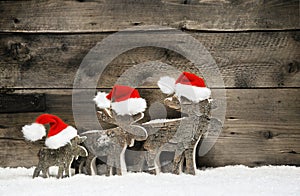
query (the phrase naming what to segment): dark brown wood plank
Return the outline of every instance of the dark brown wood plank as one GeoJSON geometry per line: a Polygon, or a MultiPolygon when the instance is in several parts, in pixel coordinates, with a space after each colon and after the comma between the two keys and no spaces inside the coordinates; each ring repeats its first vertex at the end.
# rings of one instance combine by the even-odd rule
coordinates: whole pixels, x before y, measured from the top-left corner
{"type": "MultiPolygon", "coordinates": [[[[224,128],[213,149],[205,156],[199,158],[199,165],[204,166],[221,166],[231,164],[243,164],[251,166],[269,164],[285,164],[300,165],[300,159],[299,155],[300,151],[300,125],[299,121],[300,115],[299,88],[293,88],[291,89],[230,89],[226,90],[227,102],[227,107],[224,128]]],[[[5,143],[5,149],[1,151],[1,157],[8,157],[0,166],[30,166],[35,164],[36,159],[33,155],[37,153],[40,143],[29,145],[23,141],[22,136],[21,129],[23,125],[33,122],[40,112],[31,112],[29,113],[16,113],[0,114],[0,143],[5,143]],[[27,156],[18,158],[17,162],[10,163],[16,155],[18,156],[23,153],[27,156]],[[14,145],[18,145],[12,150],[14,145]],[[32,153],[32,157],[28,156],[32,153]]],[[[45,93],[47,102],[47,109],[45,112],[51,113],[59,116],[69,124],[74,125],[72,110],[71,90],[27,90],[23,93],[45,93]]],[[[149,111],[155,114],[164,112],[158,104],[165,96],[161,94],[159,90],[148,89],[144,89],[140,91],[141,96],[146,98],[148,103],[148,109],[145,120],[149,119],[149,111]]],[[[166,111],[169,118],[179,117],[179,115],[171,111],[166,111]]],[[[84,114],[84,120],[89,120],[89,114],[84,114]]]]}
{"type": "Polygon", "coordinates": [[[204,157],[198,157],[198,166],[207,166],[216,167],[221,166],[241,164],[249,166],[276,165],[295,165],[300,166],[300,148],[299,144],[300,140],[300,133],[299,126],[294,128],[290,127],[277,125],[278,126],[270,125],[257,125],[245,123],[245,125],[239,124],[241,125],[228,126],[226,125],[214,146],[204,157]]]}
{"type": "Polygon", "coordinates": [[[27,167],[36,166],[38,163],[38,157],[37,155],[39,150],[43,145],[44,144],[40,142],[32,143],[22,140],[0,139],[0,146],[1,144],[0,153],[0,163],[1,167],[18,167],[22,166],[27,167]]]}
{"type": "Polygon", "coordinates": [[[283,0],[261,1],[242,0],[236,1],[226,1],[222,0],[208,1],[204,0],[198,1],[166,0],[108,0],[86,1],[70,1],[44,0],[37,3],[33,1],[0,1],[0,11],[3,15],[0,19],[0,26],[2,32],[96,32],[116,31],[139,25],[166,25],[177,28],[196,30],[227,31],[266,30],[299,29],[299,2],[296,0],[287,1],[283,0]]]}
{"type": "MultiPolygon", "coordinates": [[[[240,33],[189,33],[206,47],[218,65],[226,87],[233,88],[274,87],[300,87],[300,71],[300,56],[299,31],[293,32],[272,32],[266,33],[262,32],[240,33]]],[[[23,34],[2,34],[0,38],[0,82],[2,87],[13,88],[72,88],[75,75],[85,55],[99,42],[111,34],[58,35],[52,34],[47,35],[41,34],[37,35],[23,34]]],[[[201,73],[194,66],[191,62],[181,55],[172,51],[163,48],[143,47],[128,51],[120,55],[109,64],[104,71],[99,81],[98,87],[104,88],[108,88],[112,87],[119,77],[135,65],[149,61],[156,61],[169,64],[180,71],[190,71],[200,75],[201,73]]],[[[143,78],[147,82],[138,85],[141,87],[157,87],[156,84],[159,74],[153,73],[143,78]]],[[[87,82],[95,76],[95,72],[90,70],[82,81],[87,82]]],[[[144,69],[136,69],[131,72],[133,76],[140,77],[144,69]]],[[[155,32],[159,35],[165,35],[166,32],[155,32]]],[[[111,43],[111,48],[119,46],[111,43]]],[[[167,71],[165,74],[173,74],[167,71]]],[[[158,71],[161,75],[164,72],[158,71]]]]}
{"type": "Polygon", "coordinates": [[[0,96],[0,113],[4,113],[23,112],[42,112],[46,110],[45,98],[44,94],[13,94],[1,93],[0,96]]]}

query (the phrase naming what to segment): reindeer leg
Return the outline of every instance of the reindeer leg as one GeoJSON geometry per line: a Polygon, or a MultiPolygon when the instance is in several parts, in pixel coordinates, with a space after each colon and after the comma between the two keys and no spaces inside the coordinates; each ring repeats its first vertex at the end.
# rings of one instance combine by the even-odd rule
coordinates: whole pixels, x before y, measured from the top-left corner
{"type": "Polygon", "coordinates": [[[193,148],[189,148],[191,149],[187,149],[185,152],[186,162],[186,173],[188,174],[195,175],[195,171],[196,173],[195,169],[196,165],[194,163],[194,157],[193,148]]]}
{"type": "Polygon", "coordinates": [[[157,174],[156,167],[156,162],[155,164],[156,160],[155,161],[156,157],[156,153],[157,154],[155,150],[155,152],[151,151],[148,151],[148,153],[146,157],[146,161],[148,166],[148,173],[156,175],[157,174]]]}
{"type": "Polygon", "coordinates": [[[41,168],[43,169],[42,170],[43,178],[48,178],[49,176],[49,166],[45,166],[41,168]]]}
{"type": "Polygon", "coordinates": [[[195,175],[196,173],[197,166],[196,165],[196,152],[197,146],[203,136],[202,133],[195,142],[195,140],[191,142],[191,143],[186,151],[185,155],[186,159],[186,173],[188,174],[195,175]]]}
{"type": "Polygon", "coordinates": [[[69,160],[67,160],[64,166],[65,173],[66,177],[70,177],[71,176],[70,169],[73,159],[69,160]]]}
{"type": "Polygon", "coordinates": [[[58,179],[63,177],[63,172],[64,168],[63,170],[64,166],[62,165],[60,165],[58,171],[57,179],[58,177],[58,179]]]}
{"type": "Polygon", "coordinates": [[[161,150],[160,150],[156,153],[154,161],[155,167],[155,171],[156,175],[160,173],[161,172],[161,168],[160,159],[161,150]]]}
{"type": "Polygon", "coordinates": [[[113,171],[114,161],[113,155],[108,155],[107,158],[107,164],[106,162],[107,166],[106,176],[112,176],[113,175],[113,171]]]}
{"type": "Polygon", "coordinates": [[[122,167],[121,169],[120,159],[119,161],[117,160],[116,159],[114,166],[115,164],[116,171],[116,175],[117,175],[121,176],[122,174],[122,167]]]}
{"type": "Polygon", "coordinates": [[[79,174],[83,173],[83,170],[84,164],[88,163],[87,162],[87,158],[85,157],[84,156],[81,160],[77,170],[75,172],[76,174],[80,173],[79,174]]]}
{"type": "Polygon", "coordinates": [[[181,153],[175,153],[173,165],[173,173],[179,175],[182,171],[184,159],[184,155],[185,153],[183,152],[181,153]]]}
{"type": "Polygon", "coordinates": [[[41,170],[41,167],[38,163],[38,165],[35,169],[33,174],[33,178],[38,177],[41,170]]]}
{"type": "Polygon", "coordinates": [[[86,170],[88,175],[97,175],[96,163],[96,159],[97,157],[91,154],[89,154],[86,160],[86,170]]]}

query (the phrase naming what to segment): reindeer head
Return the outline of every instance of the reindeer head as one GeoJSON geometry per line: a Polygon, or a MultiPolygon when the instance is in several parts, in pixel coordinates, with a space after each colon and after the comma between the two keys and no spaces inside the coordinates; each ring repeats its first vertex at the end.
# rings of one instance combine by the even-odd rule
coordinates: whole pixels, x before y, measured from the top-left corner
{"type": "Polygon", "coordinates": [[[83,137],[79,136],[75,136],[72,140],[71,138],[71,145],[74,146],[78,145],[84,142],[87,138],[86,136],[81,136],[83,137]]]}
{"type": "Polygon", "coordinates": [[[173,97],[169,97],[164,100],[164,104],[170,108],[182,113],[184,115],[194,115],[192,114],[200,115],[204,115],[202,114],[209,116],[211,113],[211,109],[215,109],[216,107],[216,103],[214,103],[214,101],[210,99],[206,99],[199,102],[195,103],[191,101],[185,97],[181,96],[179,99],[176,95],[171,96],[173,97]]]}
{"type": "Polygon", "coordinates": [[[169,98],[164,99],[164,104],[168,107],[177,111],[180,111],[181,110],[181,106],[179,101],[177,97],[178,96],[173,95],[172,97],[167,97],[169,98]]]}
{"type": "Polygon", "coordinates": [[[87,138],[86,136],[81,136],[83,137],[78,136],[74,137],[71,141],[71,145],[72,153],[74,156],[76,160],[79,156],[83,157],[87,157],[88,155],[87,151],[84,147],[79,145],[80,144],[84,142],[87,138]]]}
{"type": "Polygon", "coordinates": [[[97,111],[97,115],[99,120],[101,121],[99,122],[104,122],[112,124],[116,124],[116,120],[113,116],[113,112],[111,108],[107,108],[105,109],[99,109],[99,111],[97,111]]]}

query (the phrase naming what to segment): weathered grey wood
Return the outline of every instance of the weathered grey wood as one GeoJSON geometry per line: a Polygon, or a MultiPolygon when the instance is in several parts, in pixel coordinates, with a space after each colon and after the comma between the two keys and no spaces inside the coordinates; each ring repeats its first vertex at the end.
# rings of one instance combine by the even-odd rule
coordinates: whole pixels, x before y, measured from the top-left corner
{"type": "Polygon", "coordinates": [[[0,8],[2,15],[0,19],[1,32],[4,32],[98,32],[116,31],[130,27],[140,25],[166,25],[179,28],[194,30],[228,31],[293,29],[299,28],[299,3],[297,0],[287,1],[282,0],[266,1],[261,0],[257,1],[247,0],[233,1],[215,0],[217,1],[197,0],[186,1],[178,0],[142,0],[138,1],[130,0],[108,0],[86,1],[66,1],[51,0],[38,2],[28,1],[1,1],[0,8]]]}
{"type": "Polygon", "coordinates": [[[39,149],[43,146],[42,142],[33,143],[29,142],[27,142],[24,140],[20,140],[1,138],[0,141],[1,148],[0,149],[0,163],[1,167],[20,167],[18,166],[30,167],[34,166],[38,164],[38,153],[39,149]]]}
{"type": "MultiPolygon", "coordinates": [[[[299,165],[300,161],[299,152],[300,133],[299,126],[300,111],[299,88],[289,88],[285,89],[226,89],[227,103],[226,117],[223,131],[212,150],[205,156],[198,159],[198,164],[203,166],[218,166],[230,164],[243,164],[251,166],[266,164],[292,164],[299,165]]],[[[42,113],[37,112],[30,112],[26,113],[14,113],[0,114],[0,163],[1,167],[10,166],[14,167],[21,166],[29,167],[37,164],[38,160],[36,156],[40,148],[42,143],[31,143],[23,140],[21,129],[25,124],[32,123],[37,116],[42,113]]],[[[45,93],[47,110],[45,112],[51,113],[60,116],[67,124],[74,125],[72,111],[71,90],[59,90],[41,89],[39,90],[15,90],[15,93],[45,93]]],[[[149,110],[156,114],[163,114],[165,110],[158,110],[159,107],[154,107],[156,111],[153,111],[151,105],[158,102],[163,103],[163,99],[166,98],[159,90],[151,89],[147,90],[140,90],[141,97],[146,98],[149,109],[145,113],[145,121],[150,120],[149,110]]],[[[181,117],[179,114],[167,109],[167,116],[171,118],[181,117]]],[[[89,120],[89,114],[83,116],[84,120],[89,120]]]]}
{"type": "Polygon", "coordinates": [[[43,94],[13,94],[1,93],[0,96],[0,113],[24,112],[41,112],[46,110],[46,104],[45,95],[43,94]]]}
{"type": "Polygon", "coordinates": [[[246,122],[243,124],[238,124],[231,126],[225,123],[225,126],[214,147],[203,157],[198,157],[198,166],[209,166],[213,167],[231,165],[241,164],[249,166],[276,165],[295,165],[300,166],[300,148],[299,143],[300,139],[299,134],[299,127],[288,127],[284,125],[265,124],[255,125],[246,122]]]}
{"type": "MultiPolygon", "coordinates": [[[[219,34],[211,33],[190,33],[205,46],[215,60],[218,65],[224,81],[225,87],[233,88],[264,87],[298,87],[300,84],[299,66],[300,58],[299,30],[294,32],[272,32],[266,33],[262,32],[242,33],[223,33],[219,34]]],[[[95,34],[73,35],[54,34],[46,35],[42,34],[36,35],[21,35],[2,34],[0,37],[0,79],[1,87],[10,88],[72,88],[75,75],[79,67],[81,62],[89,50],[110,34],[95,34]]],[[[160,61],[173,66],[180,71],[189,71],[201,76],[201,73],[186,58],[174,52],[163,49],[148,47],[134,49],[124,53],[111,62],[106,68],[99,79],[98,87],[105,88],[111,88],[117,81],[118,77],[135,65],[149,61],[160,61]]],[[[138,79],[142,78],[144,83],[140,84],[141,87],[157,87],[156,82],[160,74],[172,74],[168,71],[160,70],[158,66],[156,72],[152,73],[143,74],[143,69],[135,69],[132,75],[138,79]]],[[[92,76],[93,78],[95,74],[92,69],[83,80],[88,82],[92,76]]],[[[159,34],[163,34],[167,32],[156,32],[159,34]]],[[[118,47],[112,44],[111,47],[118,47]]]]}
{"type": "MultiPolygon", "coordinates": [[[[227,99],[226,122],[230,125],[242,124],[253,125],[254,129],[256,125],[266,125],[273,124],[276,130],[276,126],[291,127],[296,128],[299,122],[299,89],[295,88],[290,89],[227,89],[226,92],[227,99]]],[[[16,90],[15,93],[45,93],[47,110],[42,113],[49,113],[60,116],[65,122],[71,125],[74,125],[72,110],[72,105],[71,90],[41,90],[16,90]]],[[[26,124],[32,123],[38,115],[43,114],[39,112],[30,112],[26,113],[12,113],[0,114],[0,138],[16,138],[21,139],[22,135],[20,129],[26,124]]],[[[140,122],[145,122],[151,119],[149,113],[152,109],[152,105],[156,106],[155,103],[162,103],[166,96],[161,93],[159,89],[141,89],[139,91],[142,97],[146,99],[148,107],[144,119],[140,122]]],[[[161,114],[161,118],[175,118],[180,117],[180,113],[175,112],[166,108],[154,107],[153,116],[161,114]]],[[[85,114],[83,109],[83,116],[84,120],[89,121],[89,114],[85,114]]],[[[89,103],[93,104],[92,100],[85,100],[89,103]]],[[[77,130],[81,131],[80,126],[77,130]]],[[[107,128],[107,126],[103,126],[103,128],[107,128]]]]}

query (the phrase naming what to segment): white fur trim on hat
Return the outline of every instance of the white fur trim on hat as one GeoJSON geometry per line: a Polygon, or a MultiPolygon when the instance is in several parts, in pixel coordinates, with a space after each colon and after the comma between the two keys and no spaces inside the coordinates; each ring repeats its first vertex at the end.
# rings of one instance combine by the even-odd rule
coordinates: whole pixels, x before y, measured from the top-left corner
{"type": "Polygon", "coordinates": [[[68,126],[57,134],[50,137],[47,137],[45,141],[45,145],[50,148],[52,149],[56,149],[66,145],[66,144],[70,142],[70,140],[77,136],[77,131],[74,127],[70,126],[68,126]]]}
{"type": "Polygon", "coordinates": [[[41,139],[46,135],[46,131],[45,127],[41,124],[37,123],[33,123],[30,125],[26,125],[22,127],[22,131],[25,138],[26,139],[30,141],[36,141],[41,139]]]}
{"type": "Polygon", "coordinates": [[[174,93],[175,89],[175,79],[171,77],[167,76],[163,76],[165,77],[161,77],[157,83],[160,89],[164,94],[168,94],[169,95],[173,93],[174,93]]]}
{"type": "Polygon", "coordinates": [[[141,112],[144,112],[147,106],[146,101],[142,98],[130,98],[124,101],[116,102],[112,102],[112,109],[119,115],[134,115],[141,112]]]}
{"type": "Polygon", "coordinates": [[[209,98],[211,94],[211,90],[209,88],[205,87],[198,87],[190,85],[186,85],[178,83],[175,87],[175,91],[177,96],[180,97],[182,96],[185,97],[191,101],[195,102],[196,103],[209,98]]]}
{"type": "Polygon", "coordinates": [[[109,108],[111,103],[111,101],[105,97],[108,95],[108,94],[104,92],[98,92],[96,96],[93,98],[95,99],[93,99],[97,106],[101,109],[109,108]]]}

